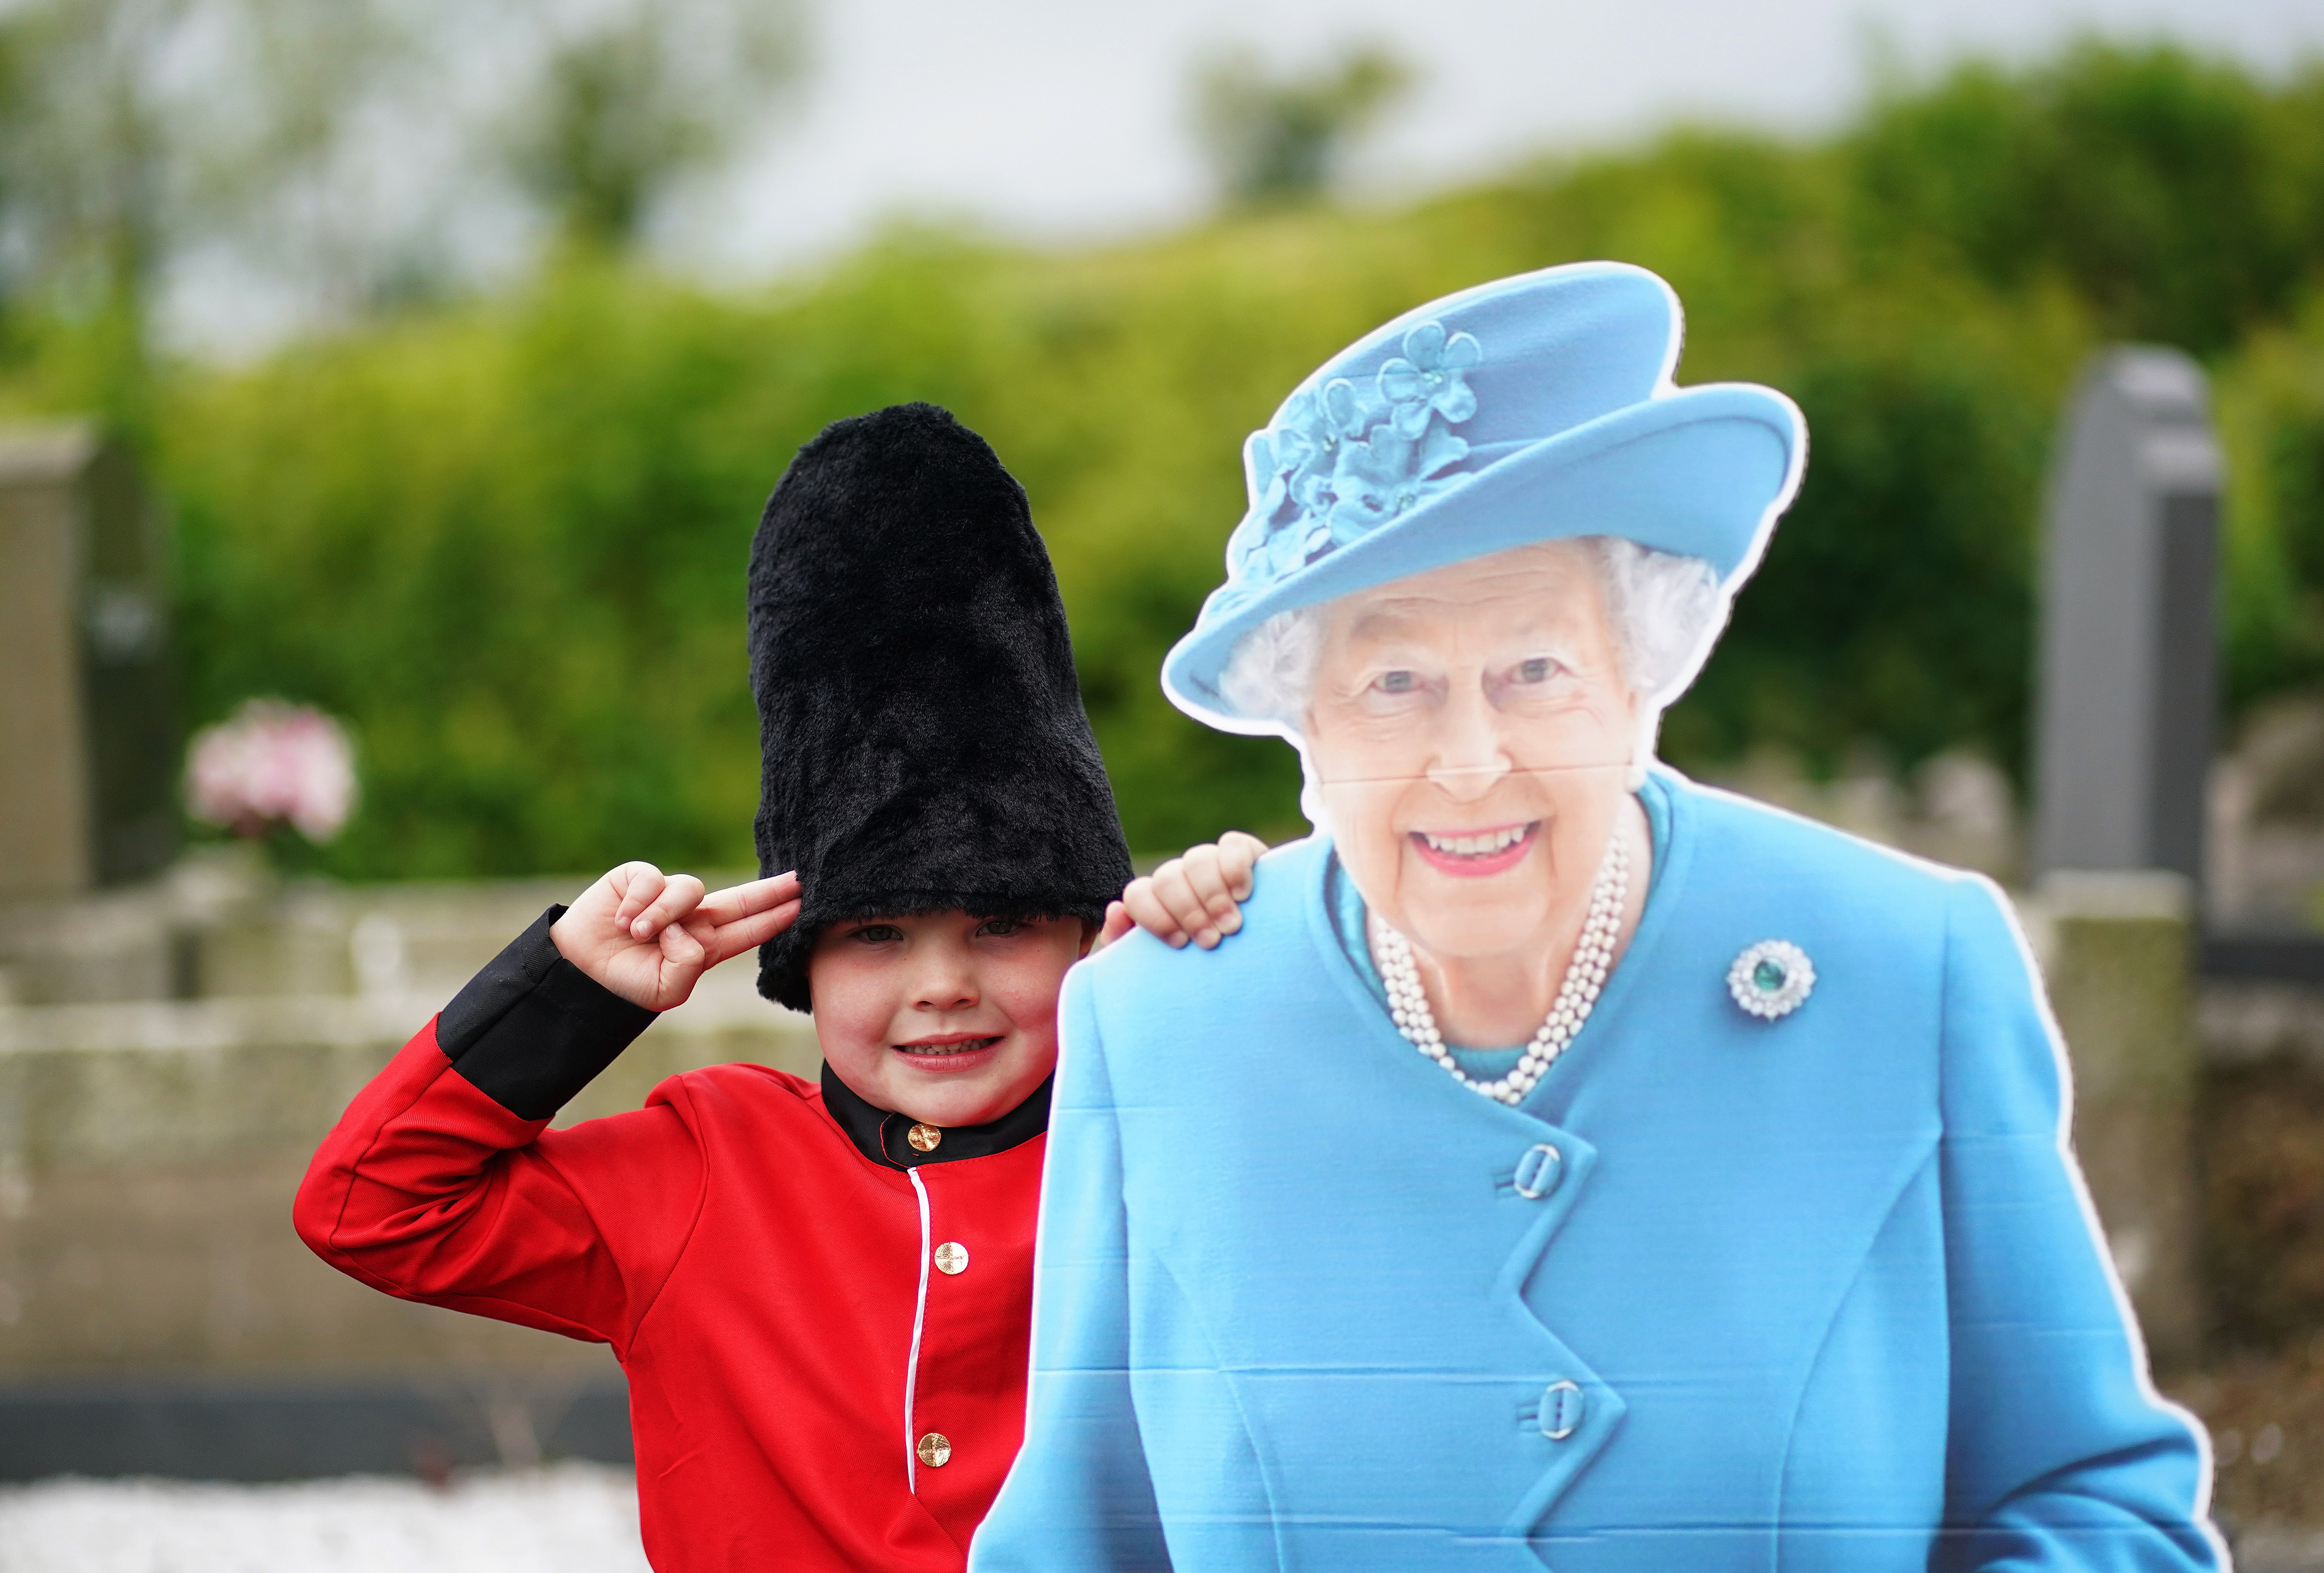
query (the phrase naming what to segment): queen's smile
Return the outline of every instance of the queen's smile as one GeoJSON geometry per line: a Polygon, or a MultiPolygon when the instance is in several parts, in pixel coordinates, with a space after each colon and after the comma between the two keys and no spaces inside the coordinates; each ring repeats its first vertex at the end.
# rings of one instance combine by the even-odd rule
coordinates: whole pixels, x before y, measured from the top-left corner
{"type": "Polygon", "coordinates": [[[1408,837],[1425,861],[1440,871],[1472,878],[1501,873],[1521,862],[1539,835],[1540,819],[1491,828],[1443,832],[1415,830],[1408,837]]]}

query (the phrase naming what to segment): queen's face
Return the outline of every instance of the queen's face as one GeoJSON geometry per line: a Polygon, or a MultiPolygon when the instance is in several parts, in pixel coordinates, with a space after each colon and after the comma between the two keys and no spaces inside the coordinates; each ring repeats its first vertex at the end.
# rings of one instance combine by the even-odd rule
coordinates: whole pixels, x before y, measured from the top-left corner
{"type": "Polygon", "coordinates": [[[1540,954],[1578,922],[1625,791],[1637,718],[1589,547],[1563,541],[1520,548],[1351,594],[1328,605],[1305,736],[1341,857],[1368,906],[1422,949],[1443,959],[1540,954]]]}

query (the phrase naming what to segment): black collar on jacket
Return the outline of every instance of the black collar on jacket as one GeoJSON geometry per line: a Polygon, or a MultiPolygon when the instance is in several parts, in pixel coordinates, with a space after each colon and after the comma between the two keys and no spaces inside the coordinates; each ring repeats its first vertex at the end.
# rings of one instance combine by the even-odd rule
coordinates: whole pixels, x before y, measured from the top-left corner
{"type": "Polygon", "coordinates": [[[988,1156],[1007,1151],[1047,1131],[1054,1077],[1047,1079],[1018,1106],[995,1120],[978,1125],[939,1127],[943,1137],[935,1150],[923,1152],[911,1146],[906,1136],[914,1122],[905,1115],[872,1106],[838,1078],[826,1060],[820,1079],[825,1106],[859,1152],[876,1163],[903,1169],[988,1156]]]}

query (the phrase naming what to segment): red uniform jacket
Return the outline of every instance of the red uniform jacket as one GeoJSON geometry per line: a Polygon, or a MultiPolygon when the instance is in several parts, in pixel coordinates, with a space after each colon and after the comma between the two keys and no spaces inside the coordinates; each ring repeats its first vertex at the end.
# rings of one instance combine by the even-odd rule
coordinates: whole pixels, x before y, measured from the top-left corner
{"type": "Polygon", "coordinates": [[[727,1065],[670,1078],[641,1111],[548,1131],[547,1119],[651,1021],[562,961],[547,937],[554,908],[409,1043],[352,1105],[315,1157],[294,1207],[299,1233],[327,1262],[387,1293],[609,1344],[628,1374],[644,1546],[657,1569],[957,1569],[1022,1440],[1033,1248],[1048,1087],[992,1125],[948,1129],[926,1154],[904,1139],[909,1122],[866,1106],[826,1070],[821,1088],[761,1065],[727,1065]]]}

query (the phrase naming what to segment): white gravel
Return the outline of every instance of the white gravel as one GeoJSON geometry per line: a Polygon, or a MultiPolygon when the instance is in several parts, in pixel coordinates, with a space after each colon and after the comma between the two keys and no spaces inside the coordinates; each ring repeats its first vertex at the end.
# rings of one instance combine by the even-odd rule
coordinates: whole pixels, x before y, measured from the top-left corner
{"type": "Polygon", "coordinates": [[[483,1472],[461,1476],[441,1489],[409,1480],[371,1477],[257,1485],[70,1478],[0,1488],[0,1573],[648,1573],[639,1541],[633,1477],[625,1468],[571,1462],[525,1472],[483,1472]]]}

